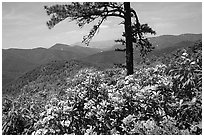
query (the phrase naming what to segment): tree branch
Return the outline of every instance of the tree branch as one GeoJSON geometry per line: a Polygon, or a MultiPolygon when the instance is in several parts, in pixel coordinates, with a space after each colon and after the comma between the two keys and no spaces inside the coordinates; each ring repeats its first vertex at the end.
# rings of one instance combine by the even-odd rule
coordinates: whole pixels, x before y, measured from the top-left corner
{"type": "Polygon", "coordinates": [[[102,17],[101,21],[100,19],[97,25],[94,25],[89,34],[83,37],[83,39],[82,43],[84,43],[88,46],[91,40],[98,30],[100,26],[106,18],[107,17],[102,17]]]}
{"type": "Polygon", "coordinates": [[[140,31],[140,25],[138,17],[136,11],[133,9],[131,9],[131,11],[134,15],[134,16],[136,19],[136,26],[138,31],[137,35],[138,33],[139,39],[142,39],[142,35],[140,31]]]}

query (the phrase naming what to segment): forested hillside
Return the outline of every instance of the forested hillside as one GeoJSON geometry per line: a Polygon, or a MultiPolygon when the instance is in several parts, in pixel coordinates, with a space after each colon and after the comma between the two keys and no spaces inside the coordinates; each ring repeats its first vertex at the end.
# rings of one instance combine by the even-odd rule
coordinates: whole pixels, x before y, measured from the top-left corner
{"type": "MultiPolygon", "coordinates": [[[[122,44],[116,44],[113,39],[112,41],[106,41],[92,42],[90,46],[88,47],[79,43],[77,43],[71,46],[69,45],[57,43],[49,48],[45,48],[23,49],[2,49],[2,84],[4,89],[7,85],[9,83],[21,76],[27,72],[32,70],[39,66],[51,62],[49,61],[61,60],[65,60],[76,59],[80,60],[97,65],[101,67],[106,68],[112,67],[116,64],[121,64],[125,63],[125,53],[115,52],[115,49],[120,48],[125,48],[122,44]]],[[[156,48],[153,52],[149,54],[149,58],[152,59],[152,56],[158,56],[156,57],[162,56],[180,48],[184,48],[193,45],[194,42],[202,38],[202,34],[184,34],[180,35],[166,35],[155,37],[151,37],[150,40],[156,48]]],[[[141,58],[139,55],[139,51],[135,51],[134,58],[136,64],[141,63],[141,58]]]]}
{"type": "Polygon", "coordinates": [[[31,71],[30,71],[26,73],[7,85],[3,90],[3,96],[4,94],[6,95],[13,96],[20,95],[21,93],[21,89],[26,85],[33,82],[37,81],[38,83],[51,82],[61,81],[61,80],[73,75],[78,72],[81,68],[94,67],[93,65],[79,61],[73,60],[69,60],[71,61],[53,61],[39,66],[31,71]]]}
{"type": "Polygon", "coordinates": [[[56,44],[48,49],[44,48],[24,49],[3,49],[2,52],[2,72],[3,74],[2,79],[3,83],[2,84],[4,88],[5,88],[7,84],[14,80],[25,73],[32,70],[41,65],[48,63],[52,61],[60,61],[81,58],[94,54],[100,51],[100,50],[87,47],[81,47],[77,46],[73,47],[68,45],[62,44],[56,44]]]}
{"type": "MultiPolygon", "coordinates": [[[[117,51],[114,50],[117,49],[122,49],[125,47],[122,45],[118,44],[114,46],[113,45],[112,50],[98,53],[82,58],[78,59],[81,60],[83,60],[81,61],[92,63],[105,68],[109,68],[114,66],[116,64],[125,64],[125,52],[117,51]]],[[[165,46],[164,47],[160,46],[158,47],[156,46],[154,50],[146,56],[146,60],[150,61],[150,62],[154,61],[159,58],[167,55],[179,49],[186,48],[194,45],[194,41],[182,41],[180,42],[173,44],[173,42],[172,41],[171,45],[166,46],[165,44],[161,44],[165,46]]],[[[138,49],[136,48],[135,47],[134,54],[134,64],[139,65],[143,62],[143,60],[138,49]]]]}
{"type": "Polygon", "coordinates": [[[16,82],[12,88],[4,93],[10,93],[14,95],[13,97],[7,96],[3,96],[2,109],[3,134],[10,135],[15,134],[52,135],[64,135],[68,134],[87,135],[125,135],[167,135],[202,134],[202,43],[201,41],[194,44],[190,48],[186,47],[180,50],[174,51],[166,56],[157,57],[152,64],[136,66],[134,68],[134,74],[127,76],[124,68],[118,67],[102,70],[93,65],[77,61],[53,62],[39,67],[25,75],[16,82]]]}

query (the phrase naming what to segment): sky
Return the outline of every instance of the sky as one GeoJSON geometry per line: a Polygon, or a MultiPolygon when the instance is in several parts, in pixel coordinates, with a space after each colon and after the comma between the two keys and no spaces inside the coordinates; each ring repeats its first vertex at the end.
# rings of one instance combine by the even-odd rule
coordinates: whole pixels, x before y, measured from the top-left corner
{"type": "MultiPolygon", "coordinates": [[[[41,47],[48,48],[52,46],[57,43],[69,44],[73,44],[82,41],[84,35],[87,35],[92,27],[96,22],[86,25],[82,28],[79,28],[76,24],[76,22],[69,22],[66,20],[60,23],[50,30],[46,25],[46,21],[48,21],[49,17],[46,13],[44,9],[44,5],[53,5],[57,3],[29,2],[2,2],[2,49],[15,48],[24,48],[22,49],[41,47]]],[[[141,23],[148,23],[156,32],[156,36],[168,34],[173,35],[177,35],[187,33],[196,33],[194,34],[202,33],[202,2],[136,2],[132,2],[131,7],[135,9],[138,15],[139,19],[141,23]]],[[[117,25],[123,20],[117,17],[109,17],[101,26],[99,32],[93,39],[93,41],[115,40],[116,39],[121,38],[121,35],[124,30],[123,25],[117,25]]]]}

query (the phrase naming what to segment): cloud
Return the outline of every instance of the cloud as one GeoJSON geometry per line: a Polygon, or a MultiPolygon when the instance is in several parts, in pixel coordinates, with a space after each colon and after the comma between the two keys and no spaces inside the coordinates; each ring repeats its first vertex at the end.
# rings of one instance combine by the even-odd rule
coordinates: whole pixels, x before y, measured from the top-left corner
{"type": "Polygon", "coordinates": [[[162,21],[162,18],[161,17],[157,17],[153,16],[153,17],[148,18],[153,21],[162,21]]]}
{"type": "Polygon", "coordinates": [[[158,23],[154,23],[151,25],[154,30],[155,30],[158,35],[171,34],[179,34],[178,29],[179,26],[177,26],[179,25],[173,22],[160,22],[158,23]]]}
{"type": "Polygon", "coordinates": [[[113,22],[111,20],[107,20],[103,23],[110,24],[113,22]]]}
{"type": "Polygon", "coordinates": [[[77,34],[80,35],[84,35],[89,33],[89,31],[81,30],[73,30],[65,32],[66,35],[74,35],[72,34],[77,35],[77,34]]]}
{"type": "MultiPolygon", "coordinates": [[[[8,47],[14,45],[18,45],[22,47],[41,45],[51,45],[57,42],[61,42],[69,44],[81,41],[84,35],[88,35],[93,26],[98,22],[96,21],[84,26],[83,29],[79,28],[76,24],[76,22],[68,22],[68,20],[65,20],[57,25],[51,30],[47,29],[46,22],[49,18],[43,8],[44,5],[52,5],[55,3],[19,2],[3,2],[2,7],[2,32],[3,46],[8,47]],[[25,41],[20,43],[20,40],[25,41]]],[[[188,32],[199,33],[202,29],[202,3],[197,2],[187,3],[179,2],[172,2],[168,3],[164,2],[155,2],[151,3],[147,2],[139,3],[134,1],[131,5],[137,12],[141,23],[147,23],[156,31],[158,35],[167,34],[179,34],[188,32]]],[[[98,41],[110,39],[115,39],[120,38],[122,33],[124,30],[124,25],[117,25],[124,19],[111,17],[105,20],[101,26],[99,32],[93,39],[98,41]]]]}
{"type": "Polygon", "coordinates": [[[164,28],[168,29],[168,27],[175,27],[177,25],[175,23],[169,22],[160,22],[162,23],[157,23],[153,25],[156,27],[158,27],[163,29],[164,28]]]}
{"type": "Polygon", "coordinates": [[[33,14],[28,13],[24,14],[16,13],[15,10],[12,10],[6,13],[2,14],[2,23],[3,27],[14,28],[20,27],[31,26],[36,26],[36,23],[41,23],[42,21],[38,18],[34,17],[33,14]]]}
{"type": "Polygon", "coordinates": [[[101,25],[100,28],[103,29],[109,28],[109,26],[107,25],[101,25]]]}

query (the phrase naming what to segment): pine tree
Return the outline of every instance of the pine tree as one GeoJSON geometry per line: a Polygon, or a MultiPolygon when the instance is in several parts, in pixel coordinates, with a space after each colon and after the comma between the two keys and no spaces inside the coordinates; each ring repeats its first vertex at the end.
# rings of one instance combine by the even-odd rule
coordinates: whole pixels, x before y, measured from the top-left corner
{"type": "Polygon", "coordinates": [[[60,5],[46,6],[44,7],[46,11],[48,16],[50,16],[50,20],[47,23],[48,28],[50,29],[60,22],[66,19],[68,19],[71,21],[76,21],[78,26],[81,27],[94,21],[97,19],[99,19],[98,23],[95,25],[93,27],[90,31],[88,35],[84,36],[82,42],[88,45],[90,45],[89,44],[91,40],[98,30],[101,24],[109,17],[119,17],[124,19],[125,32],[123,35],[125,38],[125,40],[117,40],[119,41],[126,44],[126,61],[127,75],[129,75],[133,74],[133,42],[137,44],[135,45],[140,47],[141,55],[145,55],[147,52],[152,50],[152,45],[148,42],[149,41],[142,36],[146,33],[150,33],[154,34],[155,32],[146,24],[144,24],[140,25],[137,15],[135,11],[135,10],[130,7],[130,2],[119,3],[113,2],[85,2],[81,3],[77,2],[74,2],[70,4],[60,5]],[[135,23],[131,24],[131,17],[135,18],[135,23]]]}

